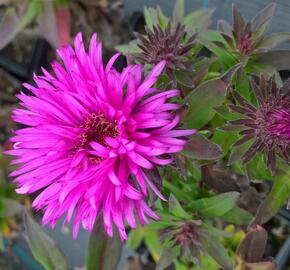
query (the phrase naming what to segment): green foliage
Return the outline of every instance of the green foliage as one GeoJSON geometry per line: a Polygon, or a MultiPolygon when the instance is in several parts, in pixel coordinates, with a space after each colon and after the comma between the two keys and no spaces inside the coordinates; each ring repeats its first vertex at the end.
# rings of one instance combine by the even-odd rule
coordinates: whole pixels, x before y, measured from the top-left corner
{"type": "MultiPolygon", "coordinates": [[[[171,112],[180,114],[183,127],[197,129],[196,134],[189,137],[182,151],[174,154],[175,161],[168,166],[160,166],[154,170],[144,172],[157,186],[168,201],[162,201],[155,196],[149,196],[148,202],[160,217],[159,221],[130,231],[126,245],[131,250],[135,250],[142,245],[146,246],[156,264],[156,270],[164,269],[173,263],[177,270],[220,269],[273,269],[273,263],[263,259],[268,233],[260,226],[272,218],[287,201],[290,195],[290,167],[276,155],[277,170],[275,175],[269,171],[264,154],[256,153],[246,165],[242,163],[241,158],[255,140],[256,133],[246,144],[233,146],[241,137],[242,125],[228,125],[230,121],[241,120],[241,115],[231,109],[239,103],[235,97],[235,89],[249,104],[247,114],[253,114],[260,103],[253,90],[252,84],[261,73],[266,78],[274,77],[278,86],[283,85],[278,71],[290,69],[289,50],[273,50],[277,45],[290,40],[290,33],[276,33],[266,36],[275,8],[274,4],[267,5],[248,25],[236,7],[233,7],[233,27],[224,21],[219,21],[217,30],[209,29],[211,18],[214,11],[210,9],[201,9],[185,15],[184,0],[177,0],[171,17],[166,17],[160,7],[144,7],[144,16],[147,29],[158,27],[164,30],[168,26],[185,25],[185,34],[180,41],[185,42],[197,33],[196,41],[184,57],[188,60],[189,66],[174,67],[173,74],[162,73],[154,87],[161,90],[180,89],[181,96],[173,99],[181,105],[177,111],[171,112]],[[261,194],[259,189],[254,187],[258,183],[266,187],[271,191],[261,194]],[[260,202],[258,207],[251,201],[260,202]],[[248,42],[242,43],[243,37],[248,42]]],[[[101,216],[98,217],[90,237],[88,249],[87,270],[106,270],[115,269],[119,261],[122,247],[117,231],[110,239],[104,231],[101,216]]],[[[34,256],[46,269],[69,269],[64,256],[55,244],[29,215],[25,215],[25,223],[31,249],[34,256]]],[[[10,6],[4,13],[5,22],[0,22],[0,48],[4,47],[24,28],[37,18],[44,6],[41,1],[30,0],[23,14],[16,14],[16,8],[10,6]]],[[[12,218],[25,210],[15,199],[10,193],[11,186],[6,186],[0,189],[0,221],[12,218]]],[[[128,62],[137,62],[133,54],[142,52],[142,48],[137,46],[137,40],[133,40],[128,44],[118,45],[116,49],[128,57],[128,62]]],[[[71,4],[66,0],[57,0],[50,5],[52,11],[47,18],[54,18],[55,6],[71,4]]],[[[0,249],[4,247],[1,233],[0,238],[0,249]]],[[[145,68],[146,72],[152,67],[147,62],[145,68]]],[[[6,175],[2,171],[1,178],[6,175]]]]}
{"type": "MultiPolygon", "coordinates": [[[[236,249],[246,233],[242,230],[233,231],[233,236],[226,238],[225,232],[214,228],[216,219],[225,224],[233,224],[244,226],[263,223],[270,219],[287,200],[290,194],[289,183],[289,169],[274,177],[269,170],[262,155],[258,154],[247,164],[242,164],[240,159],[253,141],[237,147],[231,147],[240,137],[240,127],[229,127],[226,122],[240,119],[241,115],[229,109],[228,105],[235,103],[230,90],[234,87],[253,107],[258,105],[251,86],[251,80],[262,72],[268,78],[275,73],[277,84],[282,85],[277,70],[289,69],[289,64],[285,60],[289,51],[269,52],[281,42],[290,40],[289,33],[277,33],[264,38],[276,5],[269,5],[258,14],[251,22],[255,49],[246,56],[241,54],[225,33],[231,33],[232,27],[225,22],[219,22],[219,31],[207,29],[213,10],[206,9],[196,11],[184,16],[184,0],[176,1],[171,19],[166,18],[159,8],[145,8],[144,12],[147,27],[151,28],[158,24],[163,30],[168,22],[173,24],[178,22],[185,25],[189,33],[199,32],[197,44],[191,49],[191,55],[187,57],[193,60],[192,69],[175,69],[175,82],[171,82],[165,75],[158,82],[157,87],[174,83],[182,92],[181,104],[183,105],[181,112],[184,127],[198,129],[198,133],[190,137],[183,151],[179,154],[175,165],[161,170],[163,188],[162,192],[169,200],[165,202],[157,201],[158,214],[161,220],[145,228],[140,228],[130,233],[127,245],[132,249],[137,248],[142,242],[146,243],[154,259],[158,261],[156,269],[161,270],[174,263],[177,270],[188,269],[245,269],[246,265],[256,268],[266,269],[271,263],[254,262],[243,262],[242,267],[237,261],[236,249]],[[272,190],[261,204],[256,216],[248,212],[246,207],[241,207],[240,201],[245,199],[243,192],[251,190],[248,183],[238,181],[247,178],[251,180],[274,181],[272,190]],[[184,251],[181,244],[174,246],[174,236],[189,224],[196,224],[196,240],[202,248],[194,248],[195,252],[184,251]],[[203,170],[204,166],[212,167],[228,162],[228,173],[224,169],[213,171],[208,175],[207,169],[203,170]],[[156,248],[153,238],[158,238],[155,230],[161,235],[166,231],[164,242],[156,248]],[[211,52],[210,56],[194,60],[204,47],[211,52]],[[210,183],[219,194],[215,194],[209,189],[210,183]],[[204,256],[201,251],[205,251],[211,256],[204,256]]],[[[234,7],[234,24],[240,27],[244,22],[236,7],[234,7]]],[[[129,46],[117,48],[128,55],[136,49],[134,41],[129,46]]],[[[245,249],[254,250],[258,245],[251,244],[245,249]]],[[[284,168],[278,161],[279,169],[284,168]]],[[[248,235],[244,243],[248,242],[248,235]]],[[[264,255],[262,250],[259,256],[264,255]]]]}
{"type": "Polygon", "coordinates": [[[15,7],[10,7],[5,11],[4,18],[2,18],[0,25],[1,38],[0,39],[0,49],[4,48],[7,44],[13,40],[18,33],[24,29],[27,25],[31,23],[34,18],[39,14],[40,10],[40,5],[41,5],[40,1],[36,0],[31,0],[28,4],[25,11],[21,15],[17,14],[16,9],[15,7]]]}
{"type": "Polygon", "coordinates": [[[211,120],[215,114],[214,108],[223,104],[226,95],[227,85],[223,80],[219,79],[214,79],[205,82],[196,88],[190,93],[186,96],[184,100],[184,104],[188,104],[188,112],[184,121],[185,125],[190,128],[200,128],[207,124],[211,120]]]}
{"type": "Polygon", "coordinates": [[[103,228],[103,220],[101,215],[95,223],[94,227],[90,236],[88,249],[87,260],[87,265],[86,263],[87,270],[106,270],[115,269],[119,261],[121,253],[121,249],[122,245],[116,230],[114,230],[114,234],[111,239],[105,232],[103,228]]]}
{"type": "Polygon", "coordinates": [[[260,224],[264,224],[266,222],[277,213],[279,209],[283,206],[289,197],[290,193],[290,171],[288,170],[286,174],[278,175],[274,181],[273,187],[272,187],[271,191],[266,198],[261,204],[258,210],[255,218],[253,222],[254,223],[260,224]]]}
{"type": "Polygon", "coordinates": [[[239,195],[239,193],[235,192],[227,192],[229,193],[225,193],[214,196],[209,198],[205,198],[190,202],[190,208],[193,210],[197,210],[199,211],[201,215],[208,217],[215,217],[224,215],[226,213],[232,209],[235,205],[239,195]]]}
{"type": "Polygon", "coordinates": [[[38,223],[31,218],[29,214],[25,213],[25,225],[28,238],[29,245],[33,255],[38,262],[40,262],[44,269],[49,270],[68,270],[69,268],[66,261],[65,257],[61,251],[56,245],[52,239],[44,232],[38,223]]]}

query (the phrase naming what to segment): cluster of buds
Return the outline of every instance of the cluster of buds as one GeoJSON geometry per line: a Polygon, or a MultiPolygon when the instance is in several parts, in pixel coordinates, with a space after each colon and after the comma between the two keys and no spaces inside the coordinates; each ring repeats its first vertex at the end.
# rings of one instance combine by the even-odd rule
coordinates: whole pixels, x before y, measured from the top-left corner
{"type": "Polygon", "coordinates": [[[160,237],[161,241],[169,240],[173,245],[180,247],[180,255],[182,258],[185,254],[189,255],[192,260],[196,259],[200,262],[200,250],[203,250],[202,244],[200,238],[206,233],[201,230],[202,222],[201,220],[192,220],[188,221],[179,221],[173,226],[160,230],[160,237]]]}
{"type": "Polygon", "coordinates": [[[257,108],[244,99],[237,91],[233,91],[233,96],[239,105],[229,105],[232,110],[245,116],[245,118],[237,120],[231,121],[231,125],[236,125],[244,127],[240,133],[243,137],[233,145],[237,146],[241,145],[251,140],[255,140],[247,152],[243,155],[242,159],[244,163],[248,162],[257,152],[265,152],[268,167],[274,174],[276,165],[276,153],[289,164],[290,162],[290,83],[289,79],[280,89],[276,84],[274,76],[268,80],[261,76],[258,85],[252,80],[252,89],[255,93],[258,104],[257,108]]]}
{"type": "Polygon", "coordinates": [[[137,43],[142,52],[134,54],[135,59],[139,62],[143,64],[151,64],[155,65],[164,59],[166,62],[165,70],[169,78],[173,80],[174,78],[174,69],[190,69],[193,62],[189,60],[190,50],[194,45],[197,34],[191,35],[189,38],[185,30],[185,26],[179,23],[173,27],[169,22],[166,28],[162,29],[159,25],[153,27],[153,31],[146,27],[146,35],[136,34],[137,39],[137,43]]]}

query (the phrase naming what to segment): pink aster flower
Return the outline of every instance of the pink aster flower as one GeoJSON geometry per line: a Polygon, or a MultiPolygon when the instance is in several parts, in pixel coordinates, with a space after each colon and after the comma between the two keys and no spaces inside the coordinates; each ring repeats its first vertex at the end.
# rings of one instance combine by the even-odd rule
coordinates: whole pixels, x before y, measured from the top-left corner
{"type": "Polygon", "coordinates": [[[32,92],[33,97],[20,92],[18,96],[22,107],[14,110],[12,119],[28,127],[15,131],[15,135],[11,140],[14,144],[14,149],[7,152],[17,157],[12,164],[21,164],[12,174],[18,187],[17,193],[30,193],[41,191],[33,203],[33,208],[44,210],[43,223],[53,227],[60,218],[66,214],[65,222],[71,222],[74,213],[73,234],[76,238],[80,223],[86,230],[91,230],[98,215],[102,212],[105,230],[110,237],[113,233],[113,223],[118,228],[121,238],[126,240],[125,223],[132,228],[136,227],[136,216],[141,225],[149,222],[148,217],[157,220],[158,216],[149,208],[145,201],[148,187],[162,199],[165,199],[144,172],[158,165],[167,165],[173,161],[169,154],[181,151],[186,142],[182,137],[193,134],[194,130],[182,130],[176,129],[181,117],[172,112],[180,107],[176,104],[168,101],[172,97],[180,95],[178,90],[161,91],[153,86],[165,65],[164,61],[156,65],[143,81],[142,76],[142,67],[138,65],[131,65],[124,69],[122,73],[117,72],[112,66],[119,54],[114,55],[104,68],[102,61],[102,44],[96,39],[96,34],[92,36],[87,53],[80,32],[74,40],[74,49],[68,46],[57,51],[64,64],[53,62],[52,67],[55,77],[43,69],[43,76],[34,76],[36,87],[27,84],[23,85],[32,92]]]}

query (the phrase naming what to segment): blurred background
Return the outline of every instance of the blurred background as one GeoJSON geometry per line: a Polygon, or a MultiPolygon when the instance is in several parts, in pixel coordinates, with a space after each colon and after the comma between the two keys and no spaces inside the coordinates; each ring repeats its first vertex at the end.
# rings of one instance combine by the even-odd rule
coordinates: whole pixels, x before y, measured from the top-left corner
{"type": "MultiPolygon", "coordinates": [[[[64,44],[79,31],[83,32],[87,41],[93,32],[98,32],[99,38],[103,41],[105,50],[105,58],[111,55],[115,50],[115,46],[127,43],[132,39],[135,31],[142,32],[144,24],[143,11],[144,6],[153,7],[159,5],[167,16],[171,15],[176,0],[81,0],[59,1],[56,7],[54,1],[30,0],[23,1],[11,0],[0,0],[0,80],[1,84],[0,97],[0,132],[1,152],[11,148],[8,138],[16,125],[10,121],[10,113],[16,102],[15,94],[22,90],[22,82],[32,82],[32,74],[40,72],[40,66],[49,67],[49,62],[55,58],[54,48],[64,44]]],[[[41,266],[34,260],[26,243],[21,213],[24,207],[29,211],[31,204],[31,198],[17,195],[13,192],[14,188],[8,176],[10,170],[8,157],[0,153],[0,270],[42,270],[41,266]]],[[[216,21],[219,17],[231,22],[231,10],[232,2],[236,3],[243,14],[247,19],[251,19],[262,7],[273,1],[265,0],[186,0],[185,4],[187,13],[200,8],[207,8],[215,10],[212,21],[211,28],[216,30],[216,21]]],[[[290,214],[282,212],[265,226],[270,234],[270,239],[267,254],[277,258],[282,261],[283,269],[290,269],[288,257],[290,250],[290,240],[288,239],[290,214]]],[[[85,262],[86,250],[89,234],[81,229],[77,242],[72,239],[69,226],[61,233],[61,221],[54,231],[45,227],[46,233],[53,238],[63,251],[69,262],[76,269],[82,269],[85,262]]],[[[141,246],[137,251],[124,250],[119,268],[124,270],[153,269],[148,251],[141,246]]],[[[290,30],[290,0],[278,0],[277,9],[269,32],[281,32],[290,30]]],[[[122,68],[126,63],[126,58],[119,58],[116,68],[122,68]]],[[[36,213],[34,218],[39,219],[36,213]]]]}

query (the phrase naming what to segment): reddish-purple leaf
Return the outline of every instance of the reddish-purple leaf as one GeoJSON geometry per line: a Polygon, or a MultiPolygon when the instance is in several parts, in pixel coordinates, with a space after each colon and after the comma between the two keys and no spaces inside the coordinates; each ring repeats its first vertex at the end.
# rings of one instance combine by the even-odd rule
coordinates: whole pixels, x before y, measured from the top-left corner
{"type": "Polygon", "coordinates": [[[257,225],[255,227],[251,228],[250,232],[247,233],[247,234],[239,246],[237,250],[237,255],[243,259],[243,261],[250,263],[260,262],[264,254],[266,246],[267,240],[267,232],[261,226],[257,225]]]}
{"type": "Polygon", "coordinates": [[[287,41],[289,42],[290,40],[290,33],[284,32],[278,32],[280,33],[275,33],[268,36],[264,39],[257,45],[257,49],[256,49],[252,52],[254,53],[266,52],[274,48],[280,44],[287,41]]]}
{"type": "Polygon", "coordinates": [[[270,51],[265,53],[260,56],[257,60],[258,63],[272,66],[279,71],[284,70],[289,70],[290,68],[290,60],[289,62],[290,54],[290,50],[276,50],[274,51],[270,51]]]}
{"type": "Polygon", "coordinates": [[[252,270],[277,270],[277,268],[275,262],[269,261],[265,261],[267,262],[250,263],[246,263],[247,269],[252,270]]]}
{"type": "Polygon", "coordinates": [[[58,34],[59,46],[64,46],[70,43],[70,39],[71,23],[70,13],[68,7],[57,7],[56,10],[56,17],[58,34]]]}
{"type": "Polygon", "coordinates": [[[264,28],[261,34],[262,35],[267,29],[271,21],[274,14],[276,8],[276,4],[275,3],[271,3],[268,5],[258,13],[257,14],[251,21],[252,29],[253,32],[261,31],[261,28],[264,28]]]}
{"type": "Polygon", "coordinates": [[[223,152],[220,146],[212,142],[203,136],[199,134],[194,134],[196,135],[191,136],[190,140],[187,143],[184,149],[183,153],[187,156],[191,158],[203,160],[215,160],[220,158],[223,156],[223,152]]]}

